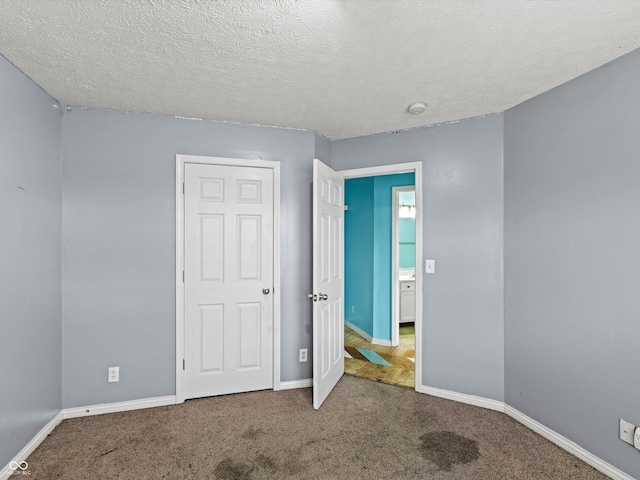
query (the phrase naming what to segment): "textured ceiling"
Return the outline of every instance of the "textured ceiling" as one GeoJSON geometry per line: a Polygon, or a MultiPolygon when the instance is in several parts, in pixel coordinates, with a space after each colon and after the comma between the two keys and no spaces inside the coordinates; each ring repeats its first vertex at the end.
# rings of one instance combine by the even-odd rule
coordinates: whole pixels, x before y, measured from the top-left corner
{"type": "Polygon", "coordinates": [[[0,52],[63,104],[309,129],[315,130],[331,139],[337,139],[431,124],[503,111],[640,46],[640,0],[227,0],[0,0],[0,52]],[[406,112],[407,105],[418,100],[428,104],[426,112],[417,116],[406,112]]]}

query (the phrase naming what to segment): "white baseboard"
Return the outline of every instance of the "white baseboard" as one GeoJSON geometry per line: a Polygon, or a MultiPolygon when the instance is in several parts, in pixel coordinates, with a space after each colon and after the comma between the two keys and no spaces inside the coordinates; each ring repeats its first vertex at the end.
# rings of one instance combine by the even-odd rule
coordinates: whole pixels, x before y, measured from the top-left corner
{"type": "Polygon", "coordinates": [[[148,408],[170,405],[176,404],[176,398],[173,394],[172,396],[155,397],[142,399],[111,403],[106,403],[82,407],[76,407],[63,409],[62,413],[65,419],[111,413],[127,411],[148,408]]]}
{"type": "Polygon", "coordinates": [[[359,335],[369,342],[373,344],[373,337],[363,330],[345,319],[344,321],[345,325],[352,329],[354,331],[359,335]]]}
{"type": "Polygon", "coordinates": [[[464,394],[452,391],[422,385],[418,391],[422,393],[463,403],[501,412],[504,412],[505,404],[499,401],[469,394],[464,394]]]}
{"type": "MultiPolygon", "coordinates": [[[[79,417],[141,409],[176,404],[176,396],[164,396],[120,402],[80,407],[68,408],[61,411],[37,433],[25,447],[16,455],[12,461],[20,463],[24,461],[54,429],[63,419],[79,417]]],[[[0,472],[0,480],[6,480],[13,477],[10,462],[0,472]]]]}
{"type": "Polygon", "coordinates": [[[422,385],[418,391],[427,394],[497,411],[503,412],[514,419],[585,462],[611,478],[615,480],[635,480],[634,478],[612,465],[589,452],[579,445],[522,413],[510,406],[502,402],[473,395],[464,394],[452,391],[440,389],[422,385]]]}
{"type": "Polygon", "coordinates": [[[285,390],[292,389],[305,388],[312,387],[313,383],[313,379],[311,377],[306,379],[297,380],[291,381],[286,381],[280,382],[280,386],[279,390],[285,390]]]}
{"type": "Polygon", "coordinates": [[[345,319],[344,324],[350,328],[370,343],[378,345],[387,346],[392,346],[391,340],[376,338],[373,337],[363,330],[345,319]]]}
{"type": "Polygon", "coordinates": [[[589,452],[579,445],[524,414],[510,406],[506,405],[504,412],[511,417],[570,453],[574,455],[606,475],[616,480],[635,480],[634,478],[617,468],[589,452]]]}
{"type": "MultiPolygon", "coordinates": [[[[14,458],[12,462],[20,463],[26,460],[28,457],[40,444],[55,428],[64,418],[62,411],[57,413],[29,442],[14,458]]],[[[0,480],[6,480],[13,477],[13,471],[11,468],[12,463],[10,461],[0,472],[0,480]]],[[[21,477],[14,477],[16,478],[22,478],[21,477]]],[[[28,465],[26,471],[28,471],[28,465]]]]}
{"type": "MultiPolygon", "coordinates": [[[[514,419],[595,468],[604,474],[615,480],[635,480],[633,477],[589,452],[579,445],[508,405],[498,401],[486,398],[422,385],[418,390],[421,393],[493,410],[505,413],[514,419]]],[[[12,461],[20,463],[24,461],[56,427],[63,419],[141,409],[175,404],[176,400],[175,395],[143,399],[81,407],[68,408],[61,411],[41,429],[15,457],[12,461]]],[[[280,390],[312,387],[313,382],[311,378],[299,380],[280,382],[280,390]]],[[[7,480],[12,477],[11,462],[0,471],[0,480],[7,480]]]]}

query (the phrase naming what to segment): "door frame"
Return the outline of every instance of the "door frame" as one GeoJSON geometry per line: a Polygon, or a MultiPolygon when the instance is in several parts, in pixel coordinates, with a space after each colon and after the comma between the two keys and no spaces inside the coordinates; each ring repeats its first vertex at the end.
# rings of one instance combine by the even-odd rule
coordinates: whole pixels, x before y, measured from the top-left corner
{"type": "Polygon", "coordinates": [[[281,369],[280,360],[281,339],[280,324],[280,218],[280,162],[271,161],[176,154],[176,250],[176,330],[176,364],[176,403],[181,403],[185,401],[185,377],[183,369],[185,332],[184,297],[184,206],[185,202],[184,193],[184,176],[185,164],[189,163],[226,166],[266,168],[273,170],[273,210],[273,327],[272,331],[273,353],[273,389],[278,391],[281,387],[280,374],[281,369]]]}
{"type": "Polygon", "coordinates": [[[423,316],[423,254],[422,250],[423,240],[423,188],[422,162],[411,162],[409,163],[392,164],[373,167],[368,167],[338,171],[345,179],[377,176],[384,175],[415,172],[415,176],[416,226],[416,308],[415,333],[415,390],[421,393],[422,379],[422,338],[423,316]]]}
{"type": "MultiPolygon", "coordinates": [[[[400,303],[399,274],[399,222],[400,218],[399,213],[399,194],[402,192],[415,192],[415,185],[413,186],[402,186],[392,187],[392,258],[392,329],[392,335],[391,346],[399,346],[400,303]]],[[[417,277],[418,269],[418,265],[416,261],[415,270],[417,277]]],[[[418,209],[416,201],[416,214],[418,209]]]]}

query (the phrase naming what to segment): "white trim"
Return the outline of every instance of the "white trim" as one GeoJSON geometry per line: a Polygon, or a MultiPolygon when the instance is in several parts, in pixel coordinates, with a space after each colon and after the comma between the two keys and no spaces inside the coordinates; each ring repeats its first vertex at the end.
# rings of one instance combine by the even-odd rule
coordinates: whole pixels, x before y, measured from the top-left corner
{"type": "Polygon", "coordinates": [[[438,397],[497,411],[502,412],[511,417],[528,428],[539,434],[609,477],[616,480],[635,480],[634,478],[621,470],[589,452],[579,445],[560,434],[524,414],[516,409],[502,402],[487,398],[440,389],[423,385],[419,388],[419,392],[438,397]]]}
{"type": "Polygon", "coordinates": [[[280,163],[273,161],[241,159],[235,158],[200,156],[177,154],[176,159],[176,403],[181,403],[185,401],[184,371],[182,367],[184,356],[184,285],[183,281],[184,261],[184,201],[183,188],[185,163],[191,163],[215,165],[229,165],[272,169],[274,174],[274,207],[273,256],[273,274],[274,278],[273,293],[273,390],[279,390],[281,385],[280,377],[281,373],[280,353],[281,347],[281,281],[280,258],[280,189],[281,182],[280,163]]]}
{"type": "Polygon", "coordinates": [[[347,326],[370,343],[373,343],[373,337],[363,330],[352,323],[345,319],[344,322],[346,326],[347,326]]]}
{"type": "Polygon", "coordinates": [[[305,379],[289,381],[281,381],[278,390],[285,390],[303,388],[308,388],[313,386],[313,378],[309,378],[305,379]]]}
{"type": "MultiPolygon", "coordinates": [[[[112,403],[99,404],[90,406],[69,408],[60,411],[35,435],[19,453],[15,455],[12,461],[20,462],[25,461],[28,457],[57,426],[65,419],[111,413],[156,407],[176,404],[176,396],[163,396],[112,403]]],[[[10,464],[7,464],[0,472],[0,480],[6,480],[13,477],[10,471],[10,464]]]]}
{"type": "Polygon", "coordinates": [[[345,170],[339,171],[345,179],[348,178],[355,178],[375,176],[385,175],[389,174],[408,173],[415,171],[417,167],[422,165],[422,162],[407,162],[409,163],[394,164],[345,170]]]}
{"type": "MultiPolygon", "coordinates": [[[[391,346],[399,346],[400,309],[399,272],[400,268],[399,261],[399,192],[415,192],[415,185],[413,186],[404,186],[392,187],[392,290],[391,294],[392,316],[392,335],[391,346]]],[[[418,264],[413,265],[415,273],[418,274],[418,264]]],[[[416,213],[419,206],[416,201],[416,213]]]]}
{"type": "Polygon", "coordinates": [[[176,269],[175,273],[176,295],[176,361],[175,365],[176,371],[176,403],[182,403],[185,399],[185,390],[183,370],[183,359],[185,358],[184,345],[184,253],[184,161],[181,161],[179,155],[176,155],[176,188],[175,192],[176,196],[176,269]]]}
{"type": "Polygon", "coordinates": [[[617,468],[589,452],[579,445],[524,414],[511,406],[505,405],[504,412],[517,421],[582,460],[604,474],[616,480],[634,480],[634,478],[617,468]]]}
{"type": "Polygon", "coordinates": [[[505,412],[505,404],[502,402],[484,397],[473,395],[460,393],[452,391],[421,385],[418,391],[422,393],[467,404],[476,406],[500,412],[505,412]]]}
{"type": "Polygon", "coordinates": [[[281,386],[281,278],[280,234],[281,222],[280,212],[281,198],[281,174],[280,170],[281,166],[279,162],[268,162],[274,170],[273,185],[273,199],[274,203],[273,220],[273,272],[274,284],[272,289],[273,297],[273,389],[278,390],[281,386]]]}
{"type": "Polygon", "coordinates": [[[388,339],[375,338],[370,335],[359,327],[350,322],[345,319],[344,323],[355,332],[369,342],[369,343],[384,346],[391,346],[391,341],[387,340],[388,339]]]}
{"type": "Polygon", "coordinates": [[[345,179],[384,175],[389,174],[406,173],[415,172],[416,214],[416,307],[415,332],[415,391],[421,391],[420,387],[422,383],[422,336],[423,314],[423,278],[424,274],[421,267],[423,263],[423,254],[422,250],[423,240],[423,197],[422,188],[423,183],[422,166],[422,162],[412,162],[408,163],[396,164],[339,171],[345,179]]]}
{"type": "Polygon", "coordinates": [[[415,191],[416,213],[415,221],[416,231],[416,316],[414,324],[415,328],[415,383],[416,387],[422,384],[422,359],[423,331],[423,276],[422,272],[423,254],[423,184],[422,163],[418,162],[415,168],[415,191]]]}
{"type": "MultiPolygon", "coordinates": [[[[512,407],[496,400],[425,386],[421,386],[416,390],[422,393],[480,407],[502,412],[560,447],[615,480],[636,480],[621,470],[596,456],[577,444],[512,407]]],[[[171,405],[177,403],[175,396],[164,396],[120,402],[82,407],[67,408],[57,413],[27,444],[20,452],[13,457],[12,461],[23,462],[57,426],[64,419],[171,405]]],[[[313,380],[309,378],[299,380],[280,382],[279,390],[307,388],[312,386],[313,380]]],[[[8,463],[0,472],[0,480],[7,480],[12,477],[8,463]]]]}
{"type": "MultiPolygon", "coordinates": [[[[64,418],[62,410],[56,414],[27,444],[23,449],[18,452],[9,463],[0,470],[0,480],[6,480],[13,477],[10,467],[11,461],[15,461],[19,463],[25,461],[28,457],[56,427],[64,418]]],[[[22,478],[17,476],[14,478],[22,478]]]]}
{"type": "Polygon", "coordinates": [[[162,406],[173,405],[177,403],[176,396],[170,396],[154,397],[120,402],[99,404],[81,407],[66,408],[61,412],[65,419],[105,414],[142,409],[162,406]]]}

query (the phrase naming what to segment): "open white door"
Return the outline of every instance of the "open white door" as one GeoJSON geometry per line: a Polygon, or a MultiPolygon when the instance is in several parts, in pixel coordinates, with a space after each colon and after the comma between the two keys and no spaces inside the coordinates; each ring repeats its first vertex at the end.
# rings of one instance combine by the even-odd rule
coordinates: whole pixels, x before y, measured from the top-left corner
{"type": "Polygon", "coordinates": [[[315,158],[313,168],[313,294],[310,295],[313,301],[313,401],[314,409],[318,409],[344,373],[344,322],[343,291],[344,287],[343,264],[344,192],[344,180],[342,176],[315,158]]]}

